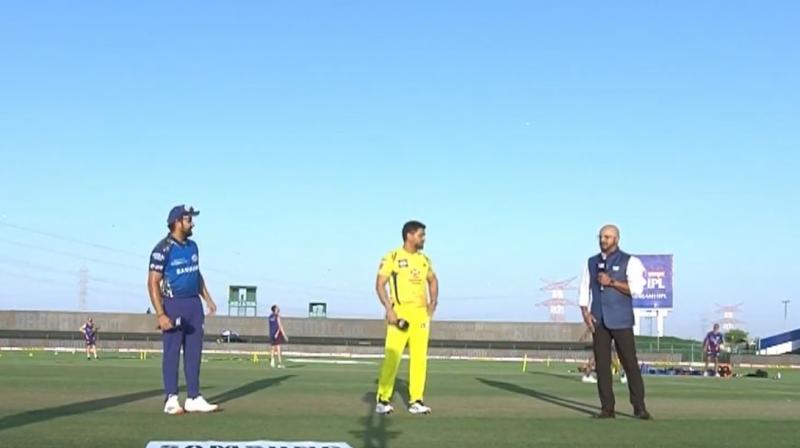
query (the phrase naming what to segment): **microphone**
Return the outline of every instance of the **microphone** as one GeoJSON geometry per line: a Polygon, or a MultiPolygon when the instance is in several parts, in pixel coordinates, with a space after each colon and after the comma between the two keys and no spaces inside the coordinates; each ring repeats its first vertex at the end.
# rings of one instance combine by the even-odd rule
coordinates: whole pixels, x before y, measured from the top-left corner
{"type": "MultiPolygon", "coordinates": [[[[607,268],[606,263],[607,258],[606,254],[601,252],[601,260],[598,264],[597,268],[599,273],[603,273],[607,272],[607,268]]],[[[604,290],[604,286],[600,284],[600,290],[602,291],[604,290]]]]}

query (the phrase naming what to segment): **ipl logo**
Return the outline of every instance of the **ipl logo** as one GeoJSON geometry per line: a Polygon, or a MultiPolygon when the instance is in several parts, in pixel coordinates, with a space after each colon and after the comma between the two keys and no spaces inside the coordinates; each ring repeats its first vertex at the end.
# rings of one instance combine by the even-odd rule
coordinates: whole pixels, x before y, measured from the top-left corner
{"type": "Polygon", "coordinates": [[[665,289],[665,272],[658,272],[648,271],[646,275],[647,285],[647,289],[665,289]]]}

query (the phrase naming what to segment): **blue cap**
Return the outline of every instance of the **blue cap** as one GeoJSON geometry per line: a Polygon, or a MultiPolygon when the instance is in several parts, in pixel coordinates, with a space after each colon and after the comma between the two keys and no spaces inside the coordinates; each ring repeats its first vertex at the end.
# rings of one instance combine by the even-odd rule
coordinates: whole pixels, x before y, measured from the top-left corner
{"type": "Polygon", "coordinates": [[[199,211],[197,211],[192,207],[188,207],[185,205],[180,205],[173,207],[169,213],[167,221],[168,225],[180,220],[185,216],[195,216],[199,215],[199,211]]]}

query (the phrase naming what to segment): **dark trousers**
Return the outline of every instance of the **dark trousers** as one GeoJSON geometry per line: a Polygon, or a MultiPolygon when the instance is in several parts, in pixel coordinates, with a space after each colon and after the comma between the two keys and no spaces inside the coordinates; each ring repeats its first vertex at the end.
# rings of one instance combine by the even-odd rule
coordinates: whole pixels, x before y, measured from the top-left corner
{"type": "Polygon", "coordinates": [[[603,322],[598,322],[593,335],[593,347],[596,367],[598,391],[602,410],[612,412],[615,408],[615,399],[613,391],[613,381],[611,367],[611,344],[613,340],[622,366],[627,376],[631,404],[633,405],[634,411],[645,410],[645,393],[643,381],[636,354],[634,337],[632,328],[620,329],[608,329],[603,322]]]}
{"type": "Polygon", "coordinates": [[[181,317],[181,326],[162,333],[163,349],[162,372],[165,391],[166,395],[178,395],[179,362],[182,348],[183,349],[184,371],[188,398],[196,398],[200,393],[199,379],[202,354],[203,332],[204,317],[202,304],[199,298],[188,298],[184,299],[165,299],[164,304],[164,309],[167,316],[174,322],[177,317],[181,317]]]}

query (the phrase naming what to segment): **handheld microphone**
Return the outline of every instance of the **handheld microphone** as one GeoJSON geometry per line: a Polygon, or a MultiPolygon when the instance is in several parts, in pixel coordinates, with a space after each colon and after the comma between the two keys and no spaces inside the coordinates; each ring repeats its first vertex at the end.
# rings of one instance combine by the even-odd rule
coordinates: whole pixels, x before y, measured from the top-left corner
{"type": "MultiPolygon", "coordinates": [[[[605,253],[601,253],[601,260],[598,264],[597,268],[599,273],[605,273],[607,272],[607,268],[606,263],[607,258],[605,253]]],[[[604,286],[600,284],[600,291],[604,290],[604,286]]]]}

